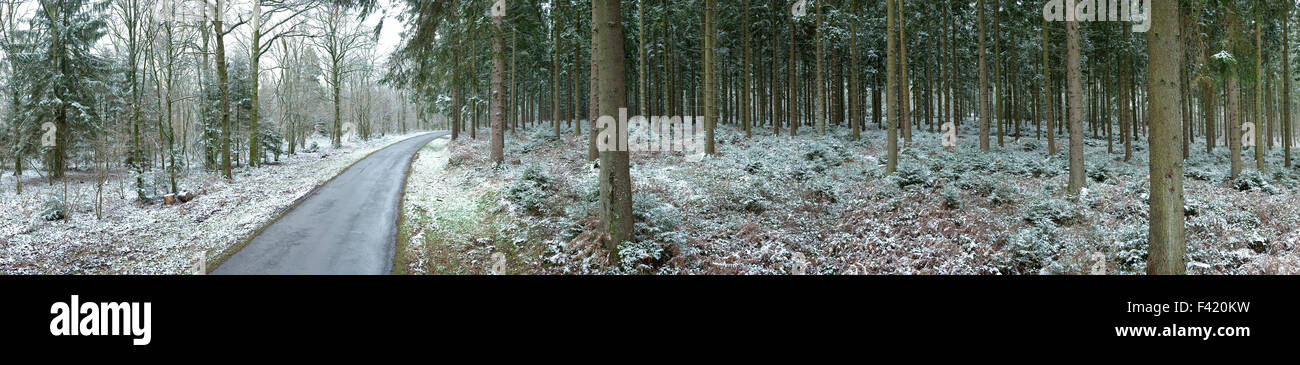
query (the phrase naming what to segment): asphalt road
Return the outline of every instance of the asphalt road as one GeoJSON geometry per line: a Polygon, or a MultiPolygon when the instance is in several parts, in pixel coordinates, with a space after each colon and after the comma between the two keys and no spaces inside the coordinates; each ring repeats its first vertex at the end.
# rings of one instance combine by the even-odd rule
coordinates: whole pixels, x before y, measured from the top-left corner
{"type": "Polygon", "coordinates": [[[287,274],[325,275],[342,274],[387,274],[391,272],[396,240],[397,222],[403,185],[412,155],[434,139],[449,134],[443,131],[413,137],[378,151],[358,162],[312,194],[253,239],[242,249],[219,266],[212,274],[280,275],[287,274]]]}

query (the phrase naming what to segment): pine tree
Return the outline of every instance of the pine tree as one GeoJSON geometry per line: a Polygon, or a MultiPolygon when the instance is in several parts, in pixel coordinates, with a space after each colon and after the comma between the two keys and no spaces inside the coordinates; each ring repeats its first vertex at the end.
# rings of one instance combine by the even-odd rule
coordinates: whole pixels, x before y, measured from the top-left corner
{"type": "MultiPolygon", "coordinates": [[[[55,128],[54,146],[45,147],[48,176],[51,182],[64,176],[69,147],[79,141],[73,141],[74,131],[89,131],[99,116],[95,108],[95,95],[90,85],[109,73],[107,61],[90,51],[107,31],[107,2],[88,0],[67,0],[58,2],[48,1],[39,2],[36,14],[31,20],[30,31],[25,38],[32,42],[28,44],[30,53],[14,54],[12,62],[17,62],[16,80],[22,93],[15,108],[22,111],[18,122],[19,136],[28,136],[45,123],[51,123],[55,128]]],[[[18,148],[19,153],[36,145],[24,140],[18,148]]],[[[22,171],[16,162],[16,172],[22,171]]]]}

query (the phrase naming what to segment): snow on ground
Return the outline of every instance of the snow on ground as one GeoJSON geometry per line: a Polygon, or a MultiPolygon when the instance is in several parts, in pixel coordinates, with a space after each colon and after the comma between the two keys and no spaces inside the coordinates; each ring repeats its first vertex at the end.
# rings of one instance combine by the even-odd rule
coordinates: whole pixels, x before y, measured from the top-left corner
{"type": "Polygon", "coordinates": [[[4,179],[0,202],[0,274],[183,274],[199,261],[200,254],[211,260],[253,233],[315,187],[327,181],[368,154],[411,136],[403,135],[348,143],[338,149],[331,148],[325,139],[309,141],[321,145],[320,151],[281,157],[279,163],[251,170],[236,167],[234,180],[229,182],[214,175],[199,172],[180,179],[179,188],[199,194],[192,202],[170,206],[161,204],[141,205],[134,200],[134,178],[124,182],[112,178],[104,186],[104,219],[96,219],[95,209],[96,184],[94,177],[73,174],[67,186],[68,216],[65,220],[47,221],[40,217],[45,200],[64,195],[64,185],[25,184],[22,195],[15,195],[12,176],[4,179]]]}
{"type": "MultiPolygon", "coordinates": [[[[962,124],[959,150],[950,153],[941,147],[938,134],[917,131],[913,144],[902,151],[897,173],[884,177],[883,132],[868,126],[861,141],[850,141],[847,128],[832,126],[830,136],[815,137],[815,128],[801,128],[798,139],[757,129],[752,139],[726,124],[717,133],[719,155],[694,163],[679,155],[643,152],[632,155],[634,207],[637,223],[634,242],[624,243],[612,255],[594,243],[598,170],[585,160],[586,138],[567,131],[558,141],[547,126],[507,136],[506,165],[496,170],[487,164],[487,139],[455,141],[445,150],[425,149],[414,167],[408,189],[399,261],[408,273],[486,273],[492,252],[505,252],[510,273],[784,274],[789,273],[852,274],[1131,274],[1144,272],[1147,246],[1147,152],[1145,142],[1135,142],[1132,161],[1122,161],[1124,147],[1116,141],[1110,154],[1104,137],[1086,139],[1087,195],[1077,200],[1063,194],[1068,173],[1065,136],[1058,137],[1059,154],[1048,158],[1046,140],[1035,140],[1032,125],[1019,140],[1006,136],[1006,146],[979,153],[974,121],[962,124]]],[[[1282,168],[1280,147],[1266,154],[1272,169],[1262,174],[1254,171],[1253,151],[1244,152],[1245,173],[1238,180],[1228,180],[1228,148],[1220,146],[1210,155],[1198,141],[1186,163],[1186,182],[1189,274],[1300,274],[1300,207],[1295,203],[1300,180],[1294,170],[1282,168]]]]}

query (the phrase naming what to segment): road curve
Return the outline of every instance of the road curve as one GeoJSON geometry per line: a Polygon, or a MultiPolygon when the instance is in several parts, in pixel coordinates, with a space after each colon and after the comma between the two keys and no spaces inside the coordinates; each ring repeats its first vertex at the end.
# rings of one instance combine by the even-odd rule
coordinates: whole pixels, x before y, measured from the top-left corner
{"type": "Polygon", "coordinates": [[[436,138],[443,136],[448,132],[438,132],[413,137],[380,150],[358,162],[309,196],[254,238],[243,248],[220,265],[212,274],[280,275],[285,274],[325,275],[344,274],[387,274],[391,272],[397,232],[397,220],[403,187],[412,155],[436,138]]]}

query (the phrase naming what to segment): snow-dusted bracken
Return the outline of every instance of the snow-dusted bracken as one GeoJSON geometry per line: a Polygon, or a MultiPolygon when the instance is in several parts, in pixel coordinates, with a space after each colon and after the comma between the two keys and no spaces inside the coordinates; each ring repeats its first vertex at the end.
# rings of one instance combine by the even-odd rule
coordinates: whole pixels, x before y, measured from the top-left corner
{"type": "MultiPolygon", "coordinates": [[[[104,184],[103,219],[95,218],[96,182],[93,176],[72,174],[66,186],[67,218],[48,222],[40,217],[45,199],[64,196],[65,184],[26,183],[22,195],[15,195],[12,176],[5,178],[0,207],[0,274],[186,274],[199,260],[199,255],[212,259],[246,238],[314,188],[330,179],[368,154],[412,135],[383,137],[364,142],[351,142],[338,149],[323,147],[317,152],[282,157],[279,162],[256,169],[235,168],[234,181],[227,181],[211,174],[196,173],[178,182],[180,190],[197,193],[197,198],[187,203],[174,205],[153,204],[143,205],[134,201],[133,178],[114,177],[104,184]]],[[[320,139],[309,142],[328,147],[328,141],[320,139]]]]}
{"type": "MultiPolygon", "coordinates": [[[[974,122],[963,123],[957,152],[944,151],[937,133],[918,131],[912,144],[903,149],[897,173],[884,177],[883,132],[868,127],[861,141],[850,141],[846,125],[821,138],[805,127],[797,138],[756,129],[753,139],[725,124],[717,131],[718,155],[692,163],[679,154],[633,153],[631,170],[637,223],[634,242],[625,243],[612,253],[598,248],[594,240],[598,170],[586,160],[586,138],[568,131],[558,140],[547,126],[507,136],[506,165],[493,169],[486,162],[487,141],[463,139],[450,144],[447,151],[426,150],[413,170],[403,226],[410,234],[403,255],[409,273],[487,273],[491,252],[504,251],[511,273],[808,274],[1129,274],[1145,272],[1148,209],[1146,149],[1144,142],[1134,143],[1134,159],[1122,162],[1123,145],[1116,141],[1110,154],[1104,137],[1086,139],[1087,195],[1073,200],[1063,193],[1068,173],[1066,139],[1058,136],[1059,154],[1048,158],[1046,140],[1036,140],[1032,128],[989,153],[978,152],[974,122]]],[[[1266,154],[1274,168],[1263,175],[1250,169],[1239,179],[1228,180],[1226,147],[1209,156],[1197,142],[1186,164],[1186,182],[1189,274],[1253,274],[1299,272],[1300,206],[1294,204],[1300,183],[1292,171],[1281,167],[1280,150],[1266,154]]]]}

